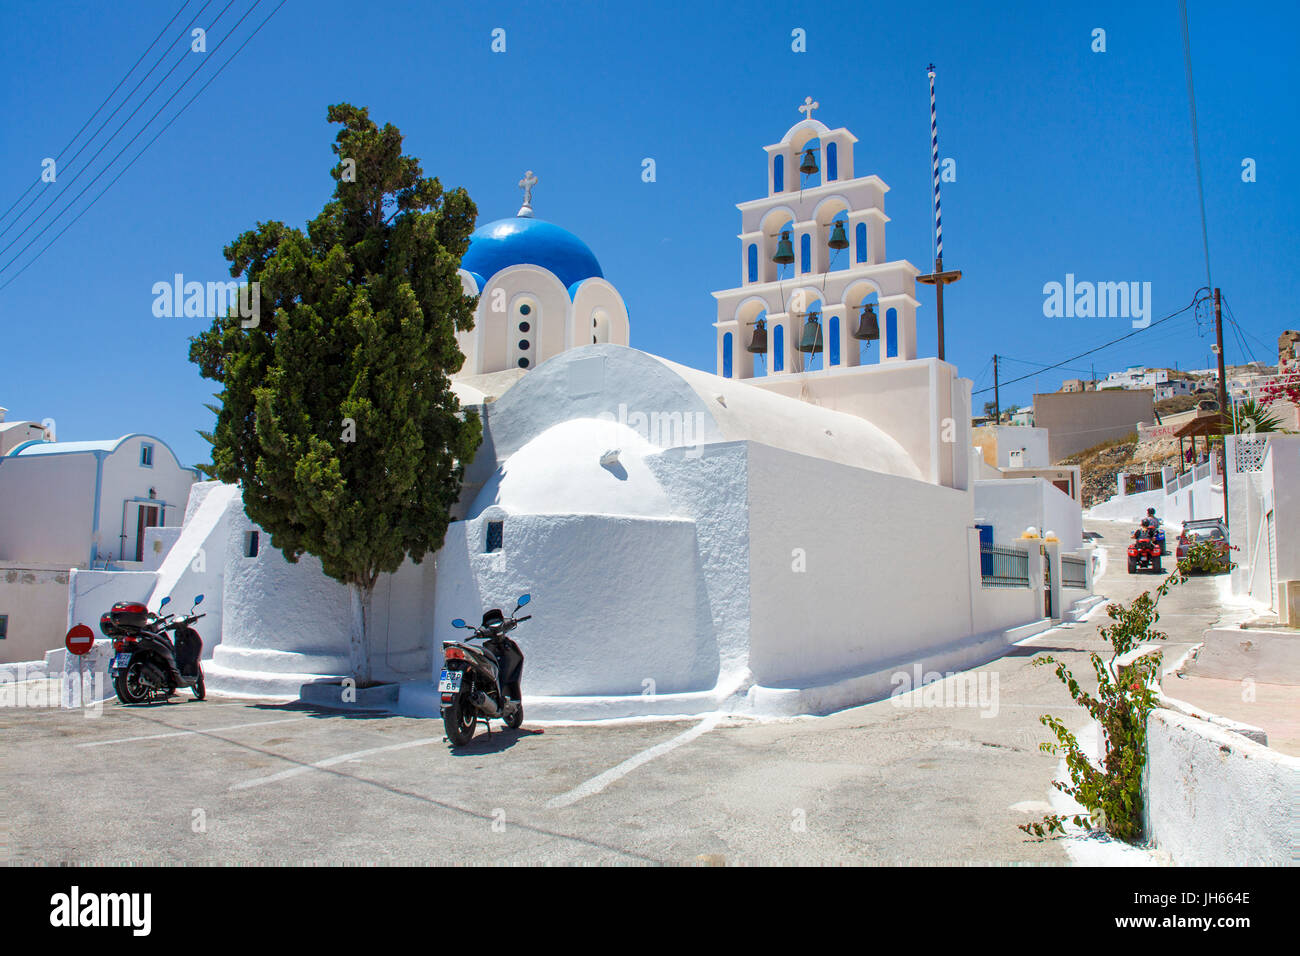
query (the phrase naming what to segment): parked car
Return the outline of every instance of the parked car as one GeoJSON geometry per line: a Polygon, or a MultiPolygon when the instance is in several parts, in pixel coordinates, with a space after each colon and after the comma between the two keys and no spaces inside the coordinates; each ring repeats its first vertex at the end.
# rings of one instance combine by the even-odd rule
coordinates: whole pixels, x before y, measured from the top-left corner
{"type": "Polygon", "coordinates": [[[1180,561],[1186,557],[1193,546],[1202,543],[1208,543],[1212,545],[1219,559],[1213,571],[1223,571],[1228,569],[1230,564],[1230,548],[1227,527],[1221,518],[1185,520],[1176,545],[1175,558],[1180,561]]]}

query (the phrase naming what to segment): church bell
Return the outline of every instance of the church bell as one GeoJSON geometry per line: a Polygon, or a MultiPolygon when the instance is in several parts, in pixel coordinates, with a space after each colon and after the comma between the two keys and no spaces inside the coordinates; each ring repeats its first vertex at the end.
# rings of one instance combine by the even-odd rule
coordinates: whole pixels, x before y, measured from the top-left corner
{"type": "Polygon", "coordinates": [[[847,248],[849,244],[842,221],[836,221],[830,238],[828,242],[830,248],[838,251],[847,248]]]}
{"type": "Polygon", "coordinates": [[[815,153],[812,148],[805,149],[800,163],[799,170],[802,174],[810,175],[818,172],[819,167],[815,153]]]}
{"type": "Polygon", "coordinates": [[[857,327],[853,333],[853,338],[861,340],[878,340],[880,336],[878,321],[873,304],[868,303],[863,306],[857,327]]]}
{"type": "Polygon", "coordinates": [[[779,264],[790,264],[795,261],[795,257],[789,231],[782,231],[775,253],[773,256],[773,261],[779,264]]]}
{"type": "Polygon", "coordinates": [[[819,353],[823,351],[822,332],[820,322],[820,314],[816,312],[810,312],[804,325],[798,347],[799,351],[807,353],[819,353]]]}
{"type": "Polygon", "coordinates": [[[752,336],[747,348],[748,352],[759,354],[766,354],[768,350],[768,341],[765,320],[760,318],[756,321],[752,336]]]}

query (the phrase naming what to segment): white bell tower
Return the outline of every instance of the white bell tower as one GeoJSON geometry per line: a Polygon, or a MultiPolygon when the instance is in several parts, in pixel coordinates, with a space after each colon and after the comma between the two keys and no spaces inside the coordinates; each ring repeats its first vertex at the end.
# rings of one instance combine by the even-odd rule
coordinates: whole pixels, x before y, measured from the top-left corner
{"type": "Polygon", "coordinates": [[[798,109],[805,116],[777,143],[766,147],[768,196],[738,204],[742,217],[740,240],[741,286],[713,294],[717,302],[717,374],[744,379],[805,373],[818,359],[796,349],[811,305],[816,307],[822,329],[821,369],[857,367],[861,362],[899,362],[916,358],[916,317],[915,278],[921,271],[904,260],[886,262],[884,196],[889,187],[875,175],[854,177],[854,135],[845,128],[831,129],[811,115],[820,106],[809,96],[798,109]],[[880,336],[860,359],[860,340],[854,337],[864,303],[875,310],[880,336]],[[786,232],[795,261],[786,265],[773,260],[786,232]],[[763,352],[750,352],[757,321],[762,319],[767,342],[763,352]],[[831,248],[832,239],[848,240],[845,249],[831,248]]]}
{"type": "Polygon", "coordinates": [[[884,196],[889,187],[875,175],[855,176],[854,135],[845,128],[831,129],[812,115],[820,105],[809,96],[799,108],[803,116],[778,143],[766,147],[767,196],[738,204],[742,221],[739,235],[741,284],[716,293],[716,371],[719,376],[738,379],[756,387],[866,419],[900,442],[931,482],[958,489],[969,488],[968,460],[971,381],[958,377],[956,367],[935,357],[918,357],[916,281],[922,271],[906,260],[886,259],[884,196]],[[807,333],[808,353],[799,349],[807,333]]]}

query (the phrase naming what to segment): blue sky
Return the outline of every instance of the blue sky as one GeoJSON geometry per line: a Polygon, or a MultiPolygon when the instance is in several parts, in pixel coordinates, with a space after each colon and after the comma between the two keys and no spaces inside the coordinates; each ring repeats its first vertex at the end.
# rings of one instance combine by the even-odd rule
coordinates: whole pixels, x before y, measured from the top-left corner
{"type": "MultiPolygon", "coordinates": [[[[537,170],[536,213],[581,235],[628,303],[634,347],[712,371],[714,291],[740,284],[737,203],[765,194],[764,146],[781,138],[807,94],[821,102],[818,118],[857,134],[856,170],[889,183],[887,257],[932,265],[927,63],[937,63],[941,155],[957,160],[957,182],[944,184],[945,262],[966,275],[946,296],[947,358],[984,388],[992,353],[1006,354],[1005,380],[1129,332],[1128,319],[1045,319],[1042,286],[1072,273],[1082,281],[1151,281],[1155,319],[1185,306],[1205,280],[1178,3],[1048,4],[820,4],[407,3],[288,0],[238,57],[81,219],[0,293],[0,402],[13,418],[56,419],[61,440],[92,439],[145,430],[167,439],[188,465],[208,458],[196,430],[212,423],[203,405],[215,389],[187,360],[187,342],[206,322],[153,317],[151,286],[178,273],[200,281],[226,278],[222,246],[261,219],[300,225],[317,213],[332,188],[328,104],[347,100],[400,127],[428,173],[471,192],[483,222],[515,213],[523,170],[537,170]],[[491,30],[506,29],[506,53],[490,52],[491,30]],[[1094,28],[1106,29],[1106,53],[1090,51],[1094,28]],[[806,30],[807,53],[790,50],[794,28],[806,30]],[[645,156],[656,160],[657,182],[640,179],[645,156]]],[[[1228,334],[1228,361],[1274,360],[1277,332],[1300,326],[1294,306],[1297,132],[1294,117],[1296,6],[1192,1],[1189,10],[1213,271],[1254,356],[1228,334]],[[1240,179],[1245,157],[1257,161],[1257,182],[1240,179]]],[[[180,0],[107,3],[0,1],[0,103],[7,121],[0,149],[0,210],[24,193],[179,7],[180,0]]],[[[208,61],[192,82],[78,204],[0,276],[7,281],[119,171],[279,2],[264,0],[218,51],[216,45],[255,0],[236,0],[208,32],[208,61]]],[[[1073,365],[1101,373],[1133,363],[1206,367],[1211,340],[1189,315],[1073,365]]],[[[77,193],[194,67],[187,59],[79,181],[70,182],[104,136],[59,174],[18,228],[62,190],[47,219],[77,193]]],[[[1003,403],[1025,403],[1075,373],[1054,370],[1003,389],[1003,403]]],[[[918,348],[935,354],[933,290],[922,287],[918,348]]],[[[46,222],[44,218],[0,259],[2,266],[46,222]]],[[[112,130],[162,73],[160,69],[112,123],[112,130]]],[[[200,26],[226,4],[213,0],[200,26]]],[[[203,1],[190,0],[182,24],[203,1]]]]}

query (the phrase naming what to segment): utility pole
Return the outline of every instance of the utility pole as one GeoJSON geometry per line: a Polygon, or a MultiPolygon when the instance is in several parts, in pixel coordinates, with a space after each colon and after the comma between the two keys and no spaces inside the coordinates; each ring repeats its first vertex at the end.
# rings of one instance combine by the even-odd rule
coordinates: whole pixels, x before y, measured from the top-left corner
{"type": "MultiPolygon", "coordinates": [[[[1230,415],[1227,387],[1222,326],[1220,289],[1215,286],[1214,293],[1216,339],[1218,358],[1220,420],[1223,425],[1225,415],[1230,415]]],[[[1222,471],[1224,518],[1225,526],[1229,526],[1228,483],[1228,451],[1225,430],[1222,445],[1222,471]]],[[[1235,435],[1235,415],[1231,427],[1235,435]]]]}
{"type": "MultiPolygon", "coordinates": [[[[995,352],[993,356],[993,370],[995,398],[995,409],[994,424],[1000,423],[1000,400],[998,370],[998,356],[995,352]]],[[[940,284],[939,289],[943,287],[940,284]]]]}
{"type": "Polygon", "coordinates": [[[935,67],[931,63],[927,68],[929,80],[931,115],[933,194],[934,203],[936,255],[933,273],[917,276],[915,281],[936,286],[937,348],[937,358],[945,361],[945,346],[943,286],[962,279],[962,273],[958,270],[944,271],[940,197],[940,171],[937,138],[937,116],[935,102],[935,67]]]}

